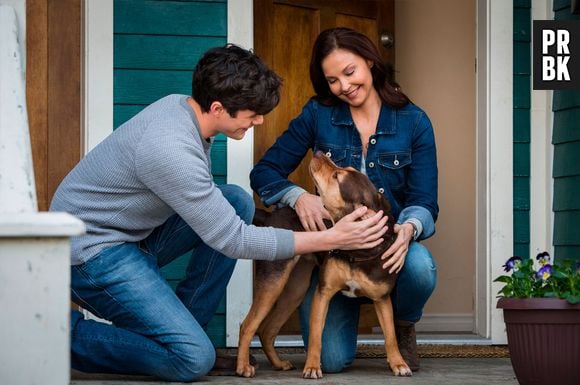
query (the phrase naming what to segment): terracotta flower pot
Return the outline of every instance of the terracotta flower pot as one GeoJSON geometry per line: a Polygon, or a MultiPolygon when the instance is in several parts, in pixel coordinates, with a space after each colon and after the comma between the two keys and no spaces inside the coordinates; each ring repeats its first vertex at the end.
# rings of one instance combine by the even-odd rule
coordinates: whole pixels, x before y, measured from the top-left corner
{"type": "Polygon", "coordinates": [[[512,365],[518,381],[522,385],[578,385],[580,381],[580,303],[572,305],[565,300],[553,298],[501,298],[496,306],[503,309],[504,319],[506,325],[508,344],[512,365]]]}

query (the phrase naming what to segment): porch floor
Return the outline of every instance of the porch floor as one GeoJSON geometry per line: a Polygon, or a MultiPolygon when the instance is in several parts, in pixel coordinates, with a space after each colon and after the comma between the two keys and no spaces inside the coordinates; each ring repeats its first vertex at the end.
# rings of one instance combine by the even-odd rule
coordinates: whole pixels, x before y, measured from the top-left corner
{"type": "MultiPolygon", "coordinates": [[[[357,358],[351,367],[339,374],[326,374],[322,380],[306,380],[301,378],[301,371],[305,361],[305,355],[301,353],[282,354],[282,358],[290,359],[299,369],[291,371],[281,372],[272,370],[265,356],[261,353],[255,354],[259,366],[256,377],[251,379],[223,376],[208,376],[195,383],[210,384],[245,385],[257,384],[262,385],[294,385],[298,384],[335,385],[355,385],[359,384],[370,385],[398,385],[431,385],[435,384],[456,385],[518,385],[509,358],[421,358],[421,370],[414,373],[412,377],[394,377],[388,368],[384,358],[357,358]]],[[[147,377],[92,374],[88,374],[72,371],[70,385],[138,385],[145,384],[149,385],[166,384],[147,377]]]]}

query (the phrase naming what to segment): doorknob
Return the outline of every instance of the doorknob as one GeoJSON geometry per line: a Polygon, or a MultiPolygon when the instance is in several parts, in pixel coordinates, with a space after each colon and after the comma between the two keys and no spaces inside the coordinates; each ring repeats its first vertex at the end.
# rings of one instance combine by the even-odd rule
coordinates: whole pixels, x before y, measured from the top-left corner
{"type": "Polygon", "coordinates": [[[380,41],[383,47],[389,49],[387,48],[391,48],[394,44],[394,38],[392,34],[388,32],[382,32],[380,35],[380,41]]]}

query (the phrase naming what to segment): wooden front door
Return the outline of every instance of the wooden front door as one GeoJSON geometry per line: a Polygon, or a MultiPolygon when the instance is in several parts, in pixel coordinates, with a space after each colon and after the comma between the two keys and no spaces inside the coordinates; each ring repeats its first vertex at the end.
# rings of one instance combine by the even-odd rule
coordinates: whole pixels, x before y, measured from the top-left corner
{"type": "MultiPolygon", "coordinates": [[[[263,125],[257,129],[254,138],[254,160],[258,161],[281,133],[287,128],[290,120],[298,115],[306,102],[313,94],[309,76],[309,62],[314,41],[321,30],[338,26],[349,27],[364,33],[377,43],[386,61],[392,62],[394,58],[394,49],[380,46],[380,34],[385,33],[394,34],[394,0],[254,0],[254,45],[256,53],[283,78],[281,101],[278,107],[266,117],[263,125]]],[[[296,171],[291,175],[290,179],[307,190],[313,192],[313,185],[306,166],[310,159],[310,153],[296,171]]]]}
{"type": "Polygon", "coordinates": [[[39,211],[47,211],[54,192],[62,180],[81,158],[81,96],[82,72],[81,68],[82,4],[81,0],[27,0],[26,7],[26,84],[28,117],[39,211]]]}
{"type": "MultiPolygon", "coordinates": [[[[385,62],[394,63],[394,48],[384,48],[380,43],[381,34],[394,34],[394,0],[254,0],[254,45],[256,53],[283,78],[283,84],[280,104],[269,114],[265,117],[264,124],[256,129],[254,137],[254,159],[256,163],[288,126],[289,122],[300,113],[303,106],[313,94],[309,73],[309,62],[314,41],[322,30],[338,26],[349,27],[364,33],[372,39],[379,46],[385,62]]],[[[314,188],[307,167],[312,154],[308,154],[299,167],[289,178],[313,194],[314,188]]],[[[373,309],[365,306],[362,310],[360,326],[362,332],[369,332],[372,326],[378,325],[373,309]]],[[[295,314],[282,331],[287,334],[296,334],[300,332],[295,314]]]]}

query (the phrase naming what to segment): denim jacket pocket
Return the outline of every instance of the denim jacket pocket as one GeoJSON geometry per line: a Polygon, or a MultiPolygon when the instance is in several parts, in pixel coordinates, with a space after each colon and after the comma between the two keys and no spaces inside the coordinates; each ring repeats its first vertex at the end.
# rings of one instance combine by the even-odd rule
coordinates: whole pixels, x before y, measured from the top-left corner
{"type": "Polygon", "coordinates": [[[346,149],[331,146],[322,144],[316,144],[314,150],[314,154],[316,151],[320,151],[324,153],[328,157],[337,165],[344,168],[344,162],[347,157],[347,153],[346,149]]]}
{"type": "Polygon", "coordinates": [[[393,191],[399,190],[403,188],[405,183],[405,167],[412,163],[411,152],[394,152],[392,153],[383,153],[378,155],[378,162],[381,167],[382,174],[386,182],[393,191]]]}

